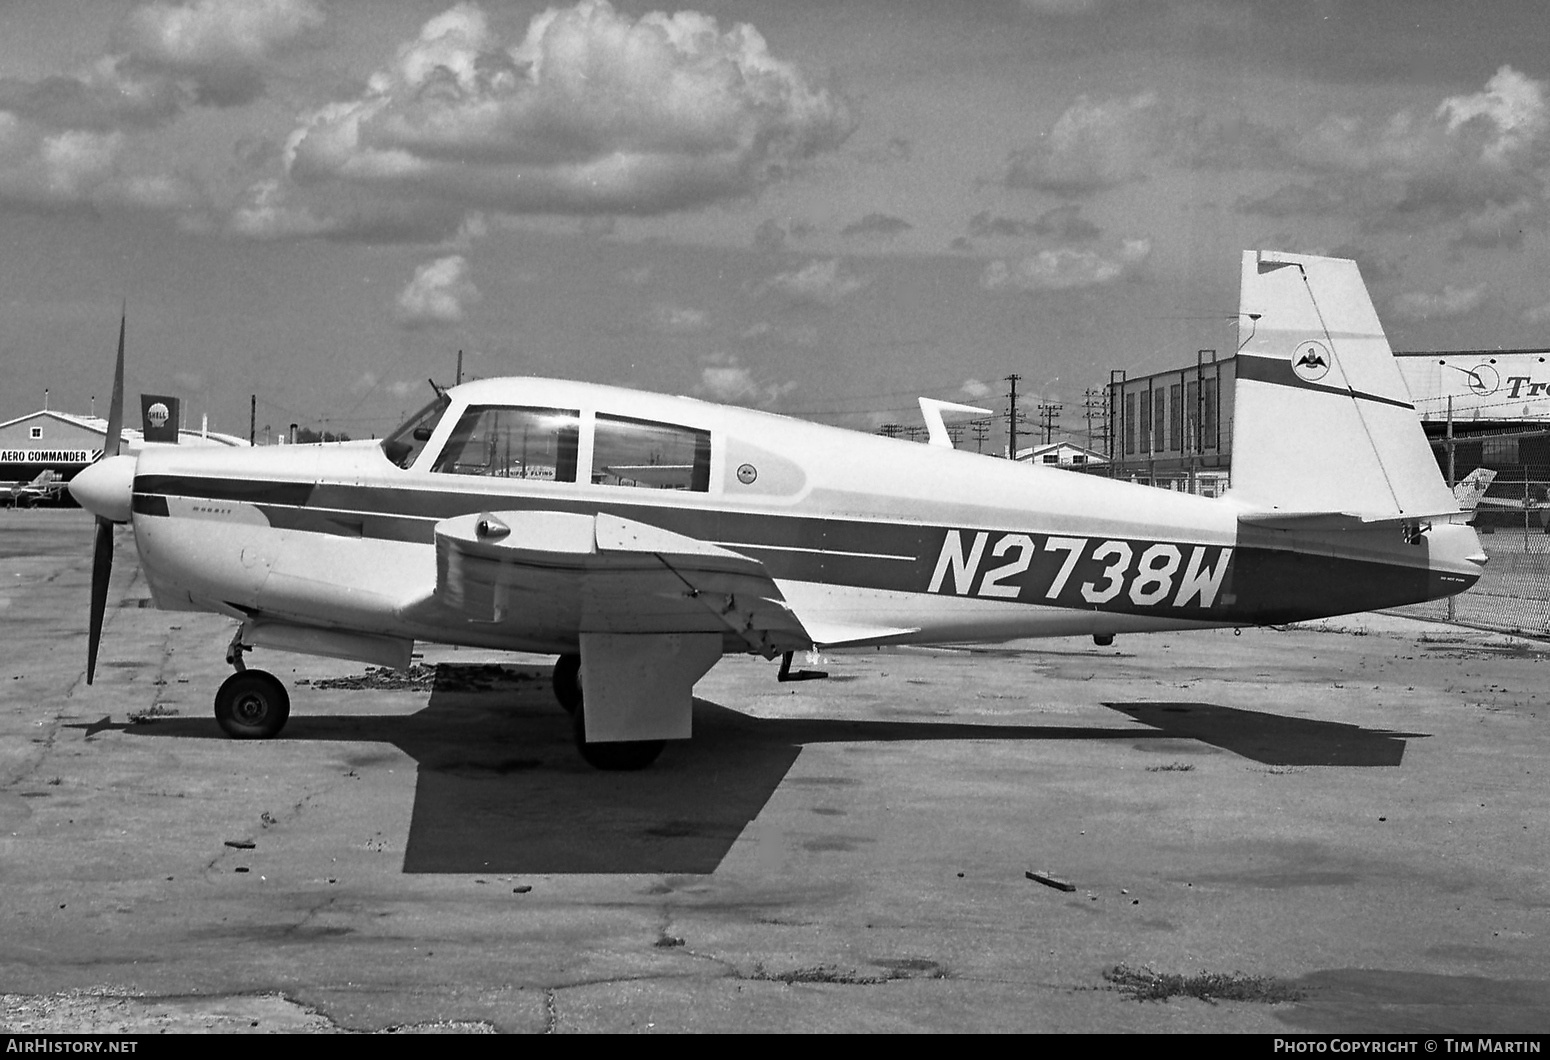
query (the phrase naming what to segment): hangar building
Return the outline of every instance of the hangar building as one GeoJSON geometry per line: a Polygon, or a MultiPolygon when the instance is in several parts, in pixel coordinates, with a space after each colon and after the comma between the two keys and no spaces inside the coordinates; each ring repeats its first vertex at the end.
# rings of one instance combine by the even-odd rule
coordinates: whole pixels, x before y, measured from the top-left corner
{"type": "MultiPolygon", "coordinates": [[[[30,482],[45,470],[55,471],[68,480],[103,453],[108,421],[99,417],[77,415],[45,409],[0,424],[0,483],[30,482]]],[[[217,445],[247,447],[247,439],[215,432],[178,429],[177,444],[206,446],[217,445]]],[[[123,451],[133,453],[148,445],[167,443],[146,442],[143,430],[125,426],[121,432],[123,451]]]]}
{"type": "MultiPolygon", "coordinates": [[[[1445,476],[1453,483],[1480,466],[1498,472],[1488,497],[1519,501],[1516,513],[1493,505],[1482,509],[1478,525],[1487,526],[1504,518],[1522,523],[1524,512],[1543,511],[1550,494],[1550,349],[1513,350],[1400,352],[1394,355],[1445,476]]],[[[1112,477],[1213,496],[1230,485],[1235,359],[1202,349],[1194,365],[1138,377],[1112,371],[1107,396],[1106,445],[1112,477]]]]}

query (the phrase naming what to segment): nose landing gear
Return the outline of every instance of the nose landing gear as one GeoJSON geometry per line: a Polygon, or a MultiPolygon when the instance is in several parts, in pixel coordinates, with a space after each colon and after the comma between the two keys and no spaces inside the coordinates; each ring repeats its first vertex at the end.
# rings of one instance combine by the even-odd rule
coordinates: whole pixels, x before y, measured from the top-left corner
{"type": "Polygon", "coordinates": [[[290,706],[288,693],[279,679],[266,671],[247,669],[241,657],[248,648],[242,643],[240,627],[228,650],[227,660],[237,670],[220,685],[214,701],[215,717],[222,730],[234,739],[266,739],[274,737],[282,730],[288,719],[290,706]]]}
{"type": "Polygon", "coordinates": [[[267,671],[246,669],[233,674],[222,684],[215,697],[214,710],[217,722],[228,735],[237,739],[267,739],[278,735],[288,719],[290,706],[288,694],[280,681],[267,671]]]}

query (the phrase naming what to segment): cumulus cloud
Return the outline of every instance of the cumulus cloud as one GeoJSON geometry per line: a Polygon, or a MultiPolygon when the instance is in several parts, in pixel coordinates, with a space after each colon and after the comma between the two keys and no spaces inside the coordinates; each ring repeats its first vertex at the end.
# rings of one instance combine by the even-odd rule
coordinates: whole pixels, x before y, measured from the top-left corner
{"type": "Polygon", "coordinates": [[[404,326],[412,328],[460,322],[464,317],[464,305],[480,298],[480,292],[467,277],[468,263],[460,254],[441,258],[417,268],[414,277],[398,296],[396,304],[398,321],[404,326]]]}
{"type": "Polygon", "coordinates": [[[36,209],[99,209],[107,207],[181,212],[180,224],[193,229],[210,229],[208,195],[192,177],[148,163],[129,164],[128,137],[171,122],[192,105],[230,106],[251,101],[262,93],[272,57],[323,23],[323,15],[311,0],[202,0],[186,4],[152,3],[133,8],[114,33],[112,50],[91,60],[73,73],[51,75],[34,81],[0,77],[0,203],[36,209]]]}
{"type": "Polygon", "coordinates": [[[1412,229],[1453,225],[1457,242],[1478,246],[1516,246],[1530,224],[1543,224],[1545,199],[1550,196],[1550,104],[1545,85],[1505,65],[1477,92],[1445,98],[1429,112],[1401,111],[1375,121],[1334,113],[1304,131],[1285,134],[1282,145],[1284,158],[1318,180],[1299,180],[1267,196],[1239,202],[1241,211],[1275,216],[1336,214],[1357,219],[1368,228],[1412,229]]]}
{"type": "Polygon", "coordinates": [[[651,325],[654,330],[666,334],[688,334],[705,331],[709,326],[708,314],[701,310],[662,303],[653,307],[650,314],[651,325]]]}
{"type": "Polygon", "coordinates": [[[872,212],[842,228],[841,234],[845,236],[870,236],[888,238],[914,228],[910,223],[898,217],[878,212],[872,212]]]}
{"type": "Polygon", "coordinates": [[[1047,237],[1064,243],[1092,241],[1100,236],[1102,231],[1092,222],[1081,216],[1080,206],[1067,205],[1050,209],[1033,220],[992,215],[988,210],[980,211],[968,220],[968,234],[975,238],[1008,238],[1047,237]]]}
{"type": "Polygon", "coordinates": [[[1034,189],[1079,198],[1147,178],[1150,167],[1161,161],[1191,169],[1237,170],[1291,165],[1286,132],[1234,112],[1199,111],[1182,112],[1150,90],[1127,98],[1096,100],[1084,95],[1067,108],[1034,145],[1011,152],[1001,182],[1009,187],[1034,189]]]}
{"type": "Polygon", "coordinates": [[[271,56],[322,26],[325,16],[312,0],[199,0],[191,4],[150,3],[132,11],[117,33],[118,44],[137,67],[187,79],[198,103],[230,107],[251,101],[263,93],[265,64],[271,56]]]}
{"type": "Polygon", "coordinates": [[[0,77],[0,109],[47,128],[104,132],[150,128],[168,123],[190,105],[234,106],[252,101],[263,93],[271,59],[325,21],[312,0],[202,0],[192,4],[151,3],[133,9],[114,33],[114,48],[73,73],[50,75],[34,82],[0,77]]]}
{"type": "Polygon", "coordinates": [[[46,131],[0,110],[0,205],[31,211],[94,211],[104,209],[165,211],[203,208],[205,195],[195,182],[178,174],[137,174],[127,171],[123,161],[126,144],[125,133],[84,130],[46,131]]]}
{"type": "Polygon", "coordinates": [[[78,74],[52,75],[33,82],[12,78],[0,78],[0,109],[48,128],[105,132],[119,129],[149,128],[162,125],[174,118],[186,104],[186,96],[173,79],[136,69],[121,56],[104,56],[78,74]]]}
{"type": "Polygon", "coordinates": [[[838,259],[814,259],[798,269],[778,274],[765,283],[766,288],[782,295],[792,303],[818,305],[831,307],[867,285],[867,280],[845,270],[838,259]]]}
{"type": "Polygon", "coordinates": [[[294,186],[277,177],[255,181],[240,194],[228,210],[221,225],[227,234],[257,240],[278,240],[314,237],[377,242],[458,240],[465,243],[483,231],[483,219],[449,204],[420,203],[374,195],[351,195],[332,188],[315,195],[299,195],[294,186]]]}
{"type": "Polygon", "coordinates": [[[1164,123],[1164,111],[1155,92],[1145,92],[1131,98],[1096,102],[1083,95],[1066,110],[1037,145],[1012,153],[1003,181],[1009,187],[1028,188],[1073,196],[1086,195],[1144,178],[1146,163],[1161,147],[1159,135],[1164,123]]]}
{"type": "Polygon", "coordinates": [[[1391,304],[1391,311],[1397,317],[1410,320],[1427,320],[1450,319],[1465,316],[1479,307],[1485,300],[1485,285],[1466,287],[1446,285],[1439,291],[1432,292],[1424,291],[1402,293],[1394,298],[1391,304]]]}
{"type": "Polygon", "coordinates": [[[965,380],[960,389],[961,396],[971,400],[980,400],[992,394],[992,388],[984,382],[976,378],[971,378],[965,380]]]}
{"type": "Polygon", "coordinates": [[[718,355],[703,366],[699,383],[694,389],[697,395],[723,403],[771,407],[796,386],[794,382],[779,384],[761,381],[752,370],[741,364],[734,355],[718,355]]]}
{"type": "Polygon", "coordinates": [[[628,17],[603,0],[584,0],[569,9],[550,8],[532,19],[522,40],[503,40],[480,6],[463,2],[425,23],[417,39],[401,47],[393,66],[374,75],[362,97],[330,104],[306,115],[286,145],[290,177],[302,184],[336,183],[517,213],[657,213],[755,193],[807,159],[841,144],[853,127],[846,102],[834,93],[812,85],[794,66],[771,55],[762,36],[749,24],[722,31],[714,18],[693,11],[628,17]]]}
{"type": "Polygon", "coordinates": [[[1126,240],[1116,251],[1104,252],[1064,247],[1042,251],[1014,262],[998,260],[988,263],[981,277],[981,285],[988,290],[1018,290],[1036,292],[1061,291],[1105,285],[1135,276],[1151,255],[1151,244],[1148,239],[1126,240]]]}

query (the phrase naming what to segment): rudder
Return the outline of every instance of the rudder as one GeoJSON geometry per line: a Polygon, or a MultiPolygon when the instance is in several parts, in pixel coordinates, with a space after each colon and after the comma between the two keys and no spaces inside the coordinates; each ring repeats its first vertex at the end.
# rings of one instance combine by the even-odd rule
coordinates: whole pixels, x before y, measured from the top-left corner
{"type": "Polygon", "coordinates": [[[1458,508],[1445,485],[1356,264],[1349,260],[1246,250],[1242,264],[1240,327],[1250,334],[1237,353],[1234,404],[1232,497],[1257,509],[1287,512],[1345,512],[1375,518],[1430,515],[1458,508]]]}

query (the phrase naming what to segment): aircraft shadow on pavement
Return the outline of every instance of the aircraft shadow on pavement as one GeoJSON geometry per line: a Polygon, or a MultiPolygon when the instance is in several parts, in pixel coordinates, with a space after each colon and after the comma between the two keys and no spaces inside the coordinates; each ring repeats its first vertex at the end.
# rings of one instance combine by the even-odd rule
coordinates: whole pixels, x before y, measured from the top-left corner
{"type": "MultiPolygon", "coordinates": [[[[1264,761],[1282,762],[1287,745],[1311,749],[1320,764],[1396,764],[1404,744],[1397,738],[1344,725],[1299,721],[1205,704],[1108,704],[1159,730],[1124,727],[1027,726],[940,722],[757,718],[696,698],[693,740],[671,743],[656,764],[642,772],[602,773],[583,763],[572,742],[570,721],[553,699],[547,669],[442,663],[436,667],[426,707],[410,715],[294,715],[280,740],[393,744],[417,762],[416,793],[403,866],[405,873],[631,873],[702,874],[714,872],[743,830],[760,812],[807,744],[836,742],[1120,740],[1194,738],[1264,761]],[[1337,748],[1341,740],[1359,749],[1356,761],[1342,760],[1337,748]],[[1372,760],[1385,752],[1393,761],[1372,760]]],[[[159,718],[125,727],[101,721],[83,729],[123,728],[137,735],[224,739],[213,718],[159,718]]],[[[315,683],[316,688],[355,688],[368,693],[412,687],[381,671],[367,678],[315,683]]],[[[352,768],[371,768],[381,757],[345,755],[352,768]]]]}
{"type": "Polygon", "coordinates": [[[1286,716],[1207,703],[1183,702],[1108,703],[1104,705],[1153,727],[1171,737],[1194,740],[1227,750],[1246,758],[1272,766],[1398,767],[1402,762],[1407,739],[1422,738],[1429,734],[1373,730],[1350,724],[1286,716]]]}

